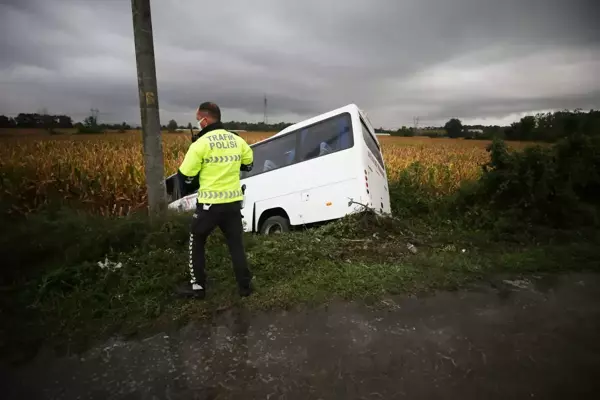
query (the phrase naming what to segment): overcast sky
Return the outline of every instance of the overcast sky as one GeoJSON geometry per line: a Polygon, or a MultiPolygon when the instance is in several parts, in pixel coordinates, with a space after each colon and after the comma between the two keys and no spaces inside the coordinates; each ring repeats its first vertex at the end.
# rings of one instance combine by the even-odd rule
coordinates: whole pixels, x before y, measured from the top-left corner
{"type": "MultiPolygon", "coordinates": [[[[413,116],[419,116],[421,126],[441,124],[453,116],[470,123],[507,123],[519,118],[522,113],[569,108],[600,108],[600,8],[593,0],[435,0],[302,0],[234,0],[212,1],[190,0],[152,0],[152,8],[159,97],[162,125],[173,117],[179,124],[195,121],[194,110],[203,101],[211,100],[222,106],[224,120],[263,120],[263,95],[267,93],[269,121],[294,122],[353,102],[366,111],[374,125],[393,128],[413,124],[413,116]]],[[[130,0],[0,0],[0,114],[34,112],[45,107],[49,113],[64,113],[82,121],[93,107],[99,109],[101,121],[139,123],[136,70],[130,0]]]]}

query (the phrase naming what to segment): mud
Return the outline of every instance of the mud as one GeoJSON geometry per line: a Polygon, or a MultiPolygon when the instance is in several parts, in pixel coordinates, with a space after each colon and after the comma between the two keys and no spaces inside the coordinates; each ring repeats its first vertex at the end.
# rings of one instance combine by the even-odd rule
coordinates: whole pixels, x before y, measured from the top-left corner
{"type": "Polygon", "coordinates": [[[126,342],[114,339],[79,356],[58,357],[46,352],[18,370],[2,369],[3,399],[376,399],[536,399],[597,398],[600,385],[600,275],[576,274],[550,277],[502,278],[456,292],[444,292],[420,298],[389,298],[375,308],[355,303],[336,303],[316,309],[252,314],[244,310],[228,310],[209,324],[193,323],[176,332],[160,334],[143,340],[126,342]]]}

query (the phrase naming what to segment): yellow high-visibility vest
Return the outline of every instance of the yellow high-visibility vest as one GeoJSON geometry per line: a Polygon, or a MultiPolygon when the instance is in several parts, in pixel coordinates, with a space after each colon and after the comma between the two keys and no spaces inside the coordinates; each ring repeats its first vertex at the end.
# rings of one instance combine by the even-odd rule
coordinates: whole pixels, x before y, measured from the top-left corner
{"type": "Polygon", "coordinates": [[[251,165],[253,161],[253,151],[244,139],[223,129],[216,129],[208,132],[191,144],[179,169],[181,173],[189,177],[193,177],[199,174],[199,187],[197,199],[198,203],[213,204],[229,203],[244,200],[240,182],[240,165],[251,165]]]}

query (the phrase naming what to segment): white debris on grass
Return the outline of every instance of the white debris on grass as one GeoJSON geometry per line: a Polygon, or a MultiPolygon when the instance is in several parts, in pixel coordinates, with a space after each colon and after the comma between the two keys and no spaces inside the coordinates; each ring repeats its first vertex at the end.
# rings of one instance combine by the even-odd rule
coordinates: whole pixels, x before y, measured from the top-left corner
{"type": "Polygon", "coordinates": [[[522,280],[516,279],[518,280],[503,280],[503,283],[522,289],[526,289],[530,287],[531,284],[532,283],[527,280],[522,280]]]}
{"type": "Polygon", "coordinates": [[[116,263],[108,260],[107,256],[104,262],[100,261],[99,260],[98,264],[101,269],[107,269],[112,272],[122,268],[122,263],[116,263]]]}

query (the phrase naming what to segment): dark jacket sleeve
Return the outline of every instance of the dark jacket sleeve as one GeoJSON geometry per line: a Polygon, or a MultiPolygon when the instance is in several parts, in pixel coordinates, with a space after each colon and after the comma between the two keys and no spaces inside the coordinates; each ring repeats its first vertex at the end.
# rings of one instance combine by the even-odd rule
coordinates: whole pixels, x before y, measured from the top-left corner
{"type": "Polygon", "coordinates": [[[242,171],[249,172],[251,171],[253,167],[253,163],[252,162],[248,164],[247,165],[243,164],[240,165],[240,170],[242,171]]]}
{"type": "Polygon", "coordinates": [[[240,139],[242,150],[241,159],[242,157],[240,170],[243,171],[249,172],[253,169],[254,156],[252,148],[248,145],[246,141],[241,138],[240,139]]]}
{"type": "Polygon", "coordinates": [[[198,190],[200,186],[199,183],[199,175],[193,176],[191,177],[184,175],[178,168],[177,173],[177,179],[183,197],[184,196],[193,193],[198,190]]]}

